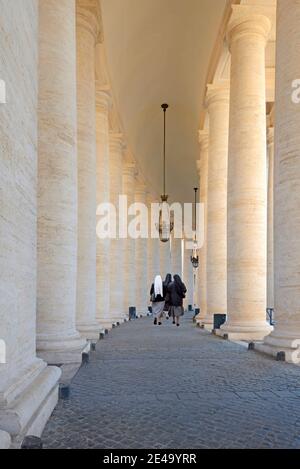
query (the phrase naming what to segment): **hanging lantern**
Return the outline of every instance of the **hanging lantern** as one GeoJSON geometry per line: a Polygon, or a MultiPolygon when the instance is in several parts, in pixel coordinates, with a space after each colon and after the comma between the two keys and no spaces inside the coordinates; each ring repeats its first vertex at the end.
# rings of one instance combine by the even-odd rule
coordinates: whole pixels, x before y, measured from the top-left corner
{"type": "Polygon", "coordinates": [[[174,223],[170,211],[168,201],[168,196],[166,193],[166,111],[169,107],[168,104],[162,104],[162,108],[164,113],[164,135],[163,158],[163,194],[161,197],[161,202],[159,210],[159,222],[157,226],[159,233],[159,237],[161,242],[168,242],[170,238],[170,235],[174,227],[174,223]]]}
{"type": "Polygon", "coordinates": [[[159,223],[158,227],[159,233],[159,237],[162,242],[168,242],[170,238],[170,235],[173,229],[174,225],[173,221],[171,219],[170,211],[168,201],[168,196],[164,195],[166,196],[162,196],[162,201],[160,205],[159,216],[159,223]]]}
{"type": "Polygon", "coordinates": [[[198,254],[197,245],[194,245],[193,251],[192,252],[191,261],[194,269],[197,269],[199,266],[199,258],[198,254]]]}
{"type": "Polygon", "coordinates": [[[194,188],[195,195],[195,199],[194,218],[194,243],[191,258],[191,262],[193,266],[194,269],[197,269],[199,266],[198,244],[197,239],[197,196],[198,188],[194,188]]]}

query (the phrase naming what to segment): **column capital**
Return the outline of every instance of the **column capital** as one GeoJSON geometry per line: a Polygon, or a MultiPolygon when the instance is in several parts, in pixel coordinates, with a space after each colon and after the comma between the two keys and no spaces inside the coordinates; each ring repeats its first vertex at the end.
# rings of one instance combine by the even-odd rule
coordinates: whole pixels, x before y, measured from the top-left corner
{"type": "Polygon", "coordinates": [[[201,151],[208,149],[209,141],[209,131],[208,129],[198,130],[198,138],[201,149],[201,151]]]}
{"type": "Polygon", "coordinates": [[[109,86],[98,86],[97,81],[96,83],[96,105],[97,111],[108,113],[108,112],[112,105],[112,98],[109,86]]]}
{"type": "Polygon", "coordinates": [[[208,109],[211,104],[213,104],[217,102],[222,102],[229,103],[230,92],[230,88],[229,83],[225,82],[227,83],[223,83],[211,84],[207,85],[207,88],[205,104],[208,109]]]}
{"type": "Polygon", "coordinates": [[[76,15],[77,27],[83,28],[93,35],[95,40],[95,44],[103,42],[103,36],[102,17],[101,12],[100,5],[99,1],[95,0],[76,0],[76,15]]]}
{"type": "Polygon", "coordinates": [[[235,41],[245,36],[249,36],[251,37],[255,36],[266,43],[268,39],[271,29],[271,23],[270,19],[266,16],[262,14],[249,13],[245,15],[236,13],[240,10],[234,8],[232,17],[227,29],[227,40],[230,48],[235,41]]]}

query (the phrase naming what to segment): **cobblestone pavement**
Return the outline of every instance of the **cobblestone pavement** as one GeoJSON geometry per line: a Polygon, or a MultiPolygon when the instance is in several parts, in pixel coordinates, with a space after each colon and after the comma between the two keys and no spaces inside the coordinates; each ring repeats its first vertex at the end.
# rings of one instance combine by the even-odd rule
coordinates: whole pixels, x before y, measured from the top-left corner
{"type": "Polygon", "coordinates": [[[280,362],[214,336],[194,326],[190,316],[186,315],[182,326],[177,328],[168,320],[161,326],[153,326],[152,319],[148,318],[125,324],[114,330],[102,341],[98,343],[96,352],[92,352],[90,363],[83,366],[74,379],[70,400],[60,401],[43,434],[45,448],[135,448],[157,449],[170,448],[182,449],[207,448],[300,448],[300,368],[280,362]]]}

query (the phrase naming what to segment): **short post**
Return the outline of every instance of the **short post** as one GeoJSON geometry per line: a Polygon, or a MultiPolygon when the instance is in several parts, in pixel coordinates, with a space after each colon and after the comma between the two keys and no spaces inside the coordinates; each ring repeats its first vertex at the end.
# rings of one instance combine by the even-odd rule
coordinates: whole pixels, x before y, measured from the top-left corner
{"type": "Polygon", "coordinates": [[[41,438],[35,436],[29,435],[25,437],[21,445],[21,449],[43,449],[43,444],[41,438]]]}
{"type": "Polygon", "coordinates": [[[131,306],[130,308],[129,306],[129,320],[133,320],[136,319],[136,307],[131,306]]]}

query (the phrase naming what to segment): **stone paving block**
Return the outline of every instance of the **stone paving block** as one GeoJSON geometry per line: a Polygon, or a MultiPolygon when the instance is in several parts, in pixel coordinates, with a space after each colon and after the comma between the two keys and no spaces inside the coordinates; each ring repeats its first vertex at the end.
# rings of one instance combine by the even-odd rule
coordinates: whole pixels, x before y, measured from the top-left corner
{"type": "Polygon", "coordinates": [[[90,362],[80,369],[72,383],[72,391],[68,400],[60,401],[46,427],[42,437],[45,448],[146,448],[160,449],[175,448],[179,449],[216,448],[300,448],[300,442],[300,368],[281,362],[277,362],[257,353],[249,352],[238,344],[220,340],[193,326],[192,315],[185,315],[181,328],[174,328],[170,322],[165,322],[159,329],[153,325],[151,318],[131,322],[113,330],[105,340],[98,343],[96,350],[90,357],[90,362]]]}

